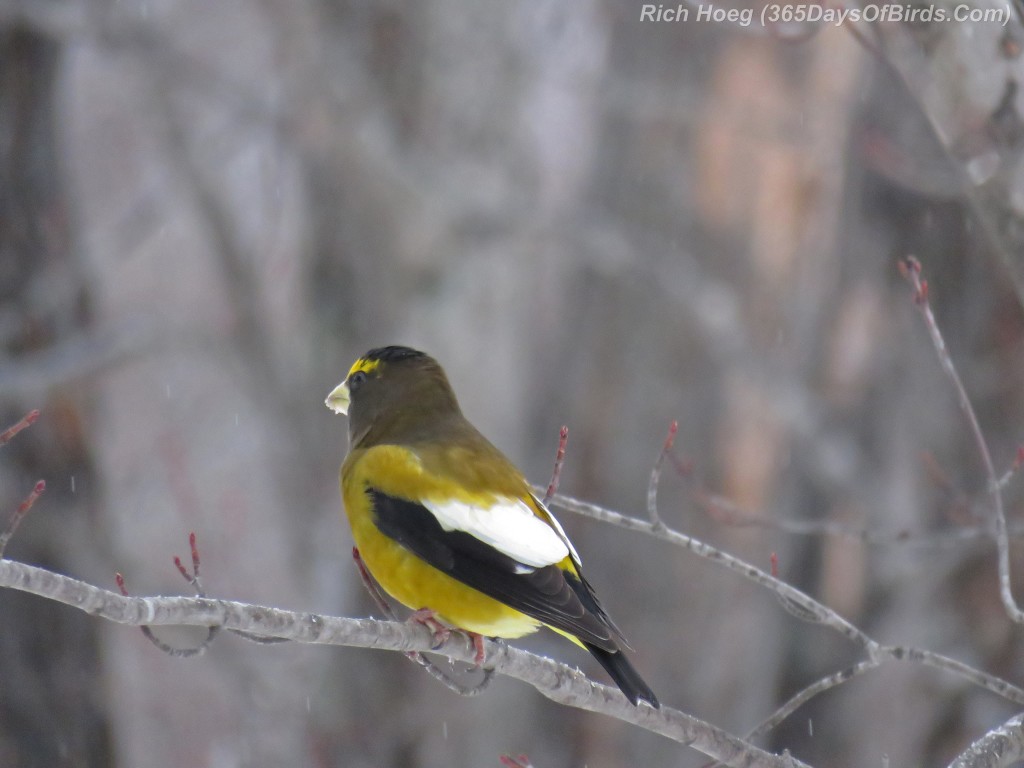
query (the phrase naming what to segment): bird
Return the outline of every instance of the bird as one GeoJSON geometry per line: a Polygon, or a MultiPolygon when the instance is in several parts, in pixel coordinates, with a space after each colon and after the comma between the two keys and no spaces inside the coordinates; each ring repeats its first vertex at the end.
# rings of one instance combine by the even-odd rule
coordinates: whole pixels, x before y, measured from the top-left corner
{"type": "Polygon", "coordinates": [[[583,573],[579,555],[557,520],[533,492],[524,475],[465,418],[441,364],[425,353],[405,346],[387,346],[370,349],[352,365],[344,380],[327,395],[326,407],[348,417],[349,451],[339,471],[343,505],[360,559],[385,592],[414,612],[413,617],[437,629],[456,628],[467,632],[474,641],[478,666],[484,660],[482,637],[519,638],[546,626],[584,648],[595,658],[634,706],[642,701],[659,709],[658,699],[627,657],[628,642],[604,609],[583,573]]]}

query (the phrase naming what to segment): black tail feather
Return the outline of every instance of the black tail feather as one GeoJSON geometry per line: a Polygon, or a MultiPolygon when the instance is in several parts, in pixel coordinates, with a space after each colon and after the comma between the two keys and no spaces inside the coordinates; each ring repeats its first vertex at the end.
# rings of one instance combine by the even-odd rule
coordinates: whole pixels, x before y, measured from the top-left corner
{"type": "Polygon", "coordinates": [[[659,709],[660,705],[654,693],[630,662],[623,651],[611,652],[585,642],[587,649],[601,665],[628,699],[636,706],[640,700],[647,701],[654,709],[659,709]]]}

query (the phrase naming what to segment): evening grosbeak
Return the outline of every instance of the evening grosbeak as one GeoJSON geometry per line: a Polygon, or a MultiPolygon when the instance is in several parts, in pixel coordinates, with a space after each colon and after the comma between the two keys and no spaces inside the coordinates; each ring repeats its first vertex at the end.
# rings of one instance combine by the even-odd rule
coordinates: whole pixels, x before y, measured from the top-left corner
{"type": "Polygon", "coordinates": [[[350,450],[342,466],[340,481],[344,506],[361,559],[385,591],[406,606],[473,634],[482,661],[482,636],[513,638],[526,635],[545,625],[591,652],[634,706],[642,699],[657,709],[658,699],[625,656],[626,640],[601,606],[581,570],[580,558],[552,513],[540,502],[519,470],[464,418],[444,371],[434,359],[408,347],[390,346],[371,350],[354,363],[345,380],[328,395],[325,405],[349,418],[350,450]]]}

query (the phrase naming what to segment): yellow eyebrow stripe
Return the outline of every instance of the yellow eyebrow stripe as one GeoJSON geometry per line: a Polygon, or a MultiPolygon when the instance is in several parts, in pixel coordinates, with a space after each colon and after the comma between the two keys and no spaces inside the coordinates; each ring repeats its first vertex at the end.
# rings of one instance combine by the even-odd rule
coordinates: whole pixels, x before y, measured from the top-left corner
{"type": "Polygon", "coordinates": [[[364,358],[359,358],[353,365],[346,378],[351,377],[354,373],[362,371],[368,375],[378,368],[380,364],[380,360],[368,360],[364,358]]]}

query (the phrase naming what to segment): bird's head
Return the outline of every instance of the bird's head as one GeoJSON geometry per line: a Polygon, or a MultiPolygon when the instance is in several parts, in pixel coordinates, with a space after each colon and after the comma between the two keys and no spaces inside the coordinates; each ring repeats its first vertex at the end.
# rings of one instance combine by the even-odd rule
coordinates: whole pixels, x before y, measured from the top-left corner
{"type": "Polygon", "coordinates": [[[370,350],[353,364],[346,377],[325,399],[326,406],[337,413],[348,415],[350,440],[353,447],[400,441],[414,442],[422,435],[429,435],[436,425],[452,416],[461,418],[461,412],[454,394],[443,370],[436,360],[422,352],[404,346],[389,346],[370,350]]]}

